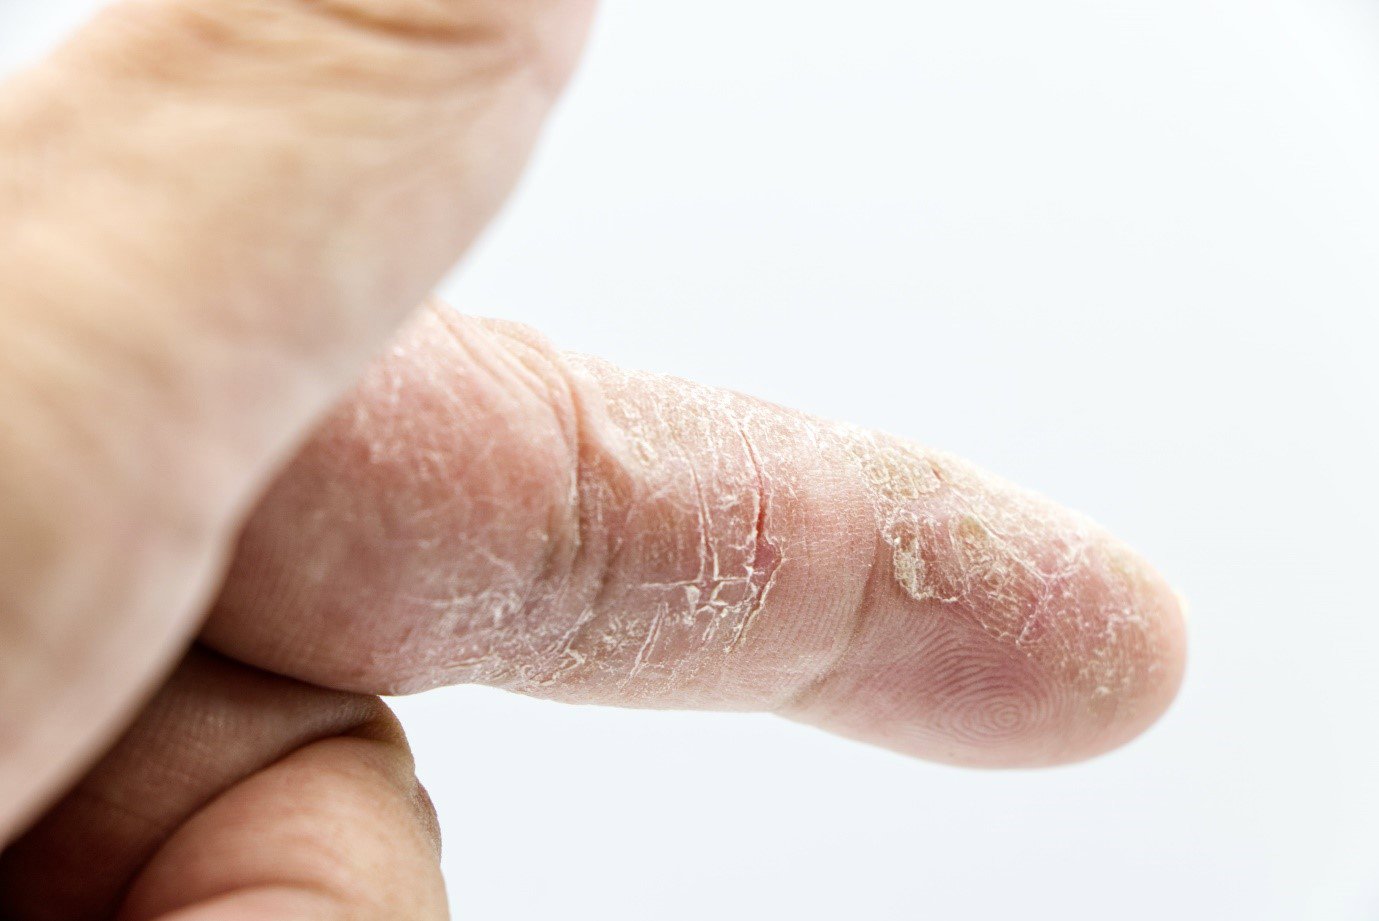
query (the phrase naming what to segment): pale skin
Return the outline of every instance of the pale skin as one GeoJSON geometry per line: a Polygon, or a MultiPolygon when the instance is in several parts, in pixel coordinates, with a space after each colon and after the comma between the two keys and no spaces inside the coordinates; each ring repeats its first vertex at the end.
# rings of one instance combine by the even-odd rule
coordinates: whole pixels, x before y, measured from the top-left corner
{"type": "Polygon", "coordinates": [[[426,297],[501,204],[581,50],[593,0],[129,0],[111,7],[49,60],[0,88],[0,834],[0,913],[11,919],[225,920],[446,918],[435,822],[397,725],[376,695],[474,681],[553,699],[618,705],[767,711],[920,757],[974,766],[1050,765],[1103,753],[1137,735],[1168,707],[1184,668],[1183,618],[1177,597],[1148,565],[1087,521],[942,454],[744,398],[563,353],[527,329],[464,318],[426,297]]]}

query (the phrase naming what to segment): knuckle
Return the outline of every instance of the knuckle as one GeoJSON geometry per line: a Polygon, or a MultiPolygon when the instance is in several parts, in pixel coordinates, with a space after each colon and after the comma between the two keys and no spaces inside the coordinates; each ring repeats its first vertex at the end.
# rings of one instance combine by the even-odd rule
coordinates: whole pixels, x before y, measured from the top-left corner
{"type": "Polygon", "coordinates": [[[580,360],[577,368],[591,381],[579,393],[578,551],[560,584],[579,586],[563,613],[579,617],[560,640],[534,693],[585,702],[633,697],[647,702],[691,699],[731,707],[760,697],[758,685],[776,680],[743,663],[761,660],[751,641],[783,560],[768,473],[761,468],[746,419],[752,410],[736,397],[664,378],[618,371],[600,362],[580,360]]]}

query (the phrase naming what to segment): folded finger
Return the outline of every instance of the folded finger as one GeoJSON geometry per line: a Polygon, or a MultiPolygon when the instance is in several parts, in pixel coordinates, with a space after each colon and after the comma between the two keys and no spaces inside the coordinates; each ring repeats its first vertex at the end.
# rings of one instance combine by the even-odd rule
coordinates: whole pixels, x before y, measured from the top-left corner
{"type": "Polygon", "coordinates": [[[441,904],[434,817],[414,777],[405,739],[385,706],[375,698],[324,690],[247,667],[200,650],[193,651],[122,739],[80,783],[22,837],[0,854],[0,906],[11,921],[77,921],[112,918],[126,901],[123,918],[150,918],[185,907],[211,919],[266,900],[285,909],[271,918],[339,917],[442,918],[441,912],[352,914],[342,911],[389,904],[441,904]],[[316,914],[285,910],[304,899],[316,914]],[[354,873],[343,888],[336,882],[351,867],[354,873]],[[331,854],[339,857],[329,868],[317,865],[331,854]],[[396,893],[402,879],[414,892],[396,893]],[[322,891],[331,898],[318,906],[322,891]]]}
{"type": "Polygon", "coordinates": [[[375,739],[337,738],[317,742],[294,753],[224,793],[179,829],[136,881],[118,917],[120,921],[395,921],[441,921],[449,916],[434,838],[419,816],[409,758],[393,744],[375,739]]]}

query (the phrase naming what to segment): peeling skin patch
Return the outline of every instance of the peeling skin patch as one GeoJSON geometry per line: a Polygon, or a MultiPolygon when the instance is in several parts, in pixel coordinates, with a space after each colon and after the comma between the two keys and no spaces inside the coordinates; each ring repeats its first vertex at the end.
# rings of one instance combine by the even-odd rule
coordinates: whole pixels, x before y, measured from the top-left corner
{"type": "Polygon", "coordinates": [[[1157,624],[1146,612],[1157,610],[1150,597],[1152,576],[1138,558],[1089,520],[1036,495],[979,472],[963,461],[885,436],[840,425],[835,430],[866,481],[881,538],[889,550],[893,577],[902,590],[924,609],[972,619],[993,638],[1039,660],[1060,679],[1074,683],[1096,700],[1114,702],[1131,696],[1162,667],[1155,654],[1157,624]]]}
{"type": "Polygon", "coordinates": [[[772,532],[771,482],[754,443],[758,404],[745,397],[667,378],[621,370],[595,359],[565,355],[572,377],[580,381],[585,449],[597,457],[598,472],[580,478],[583,552],[607,553],[599,590],[584,599],[579,616],[545,658],[548,665],[532,677],[538,690],[574,684],[615,682],[622,692],[656,695],[687,684],[710,684],[750,635],[753,622],[767,603],[784,555],[772,532]]]}
{"type": "MultiPolygon", "coordinates": [[[[775,503],[804,490],[803,478],[834,480],[871,506],[876,533],[887,550],[892,578],[915,607],[911,615],[974,623],[999,645],[1031,660],[1048,680],[1109,711],[1141,692],[1160,667],[1147,571],[1139,560],[1089,520],[946,455],[885,435],[812,418],[739,395],[669,378],[619,369],[595,359],[565,355],[585,405],[582,431],[603,472],[581,477],[582,553],[606,557],[599,589],[578,599],[578,615],[524,617],[528,642],[545,634],[544,653],[516,686],[535,693],[580,696],[577,688],[616,685],[623,694],[658,699],[693,687],[712,695],[737,651],[751,642],[754,624],[770,602],[778,573],[795,545],[781,543],[775,503]],[[550,623],[566,624],[553,637],[550,623]]],[[[813,616],[807,609],[788,612],[791,617],[813,616]]]]}

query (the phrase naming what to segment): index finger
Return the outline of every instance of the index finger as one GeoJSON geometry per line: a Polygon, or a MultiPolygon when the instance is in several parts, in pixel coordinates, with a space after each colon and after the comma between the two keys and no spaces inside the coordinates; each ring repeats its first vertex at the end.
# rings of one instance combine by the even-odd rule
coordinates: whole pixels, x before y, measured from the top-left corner
{"type": "Polygon", "coordinates": [[[248,526],[207,634],[218,647],[247,661],[311,681],[352,690],[399,692],[458,682],[479,682],[564,701],[635,706],[771,710],[927,758],[981,765],[1047,764],[1088,756],[1121,743],[1149,725],[1173,699],[1184,665],[1183,623],[1178,599],[1150,565],[1089,520],[958,460],[897,438],[815,418],[743,396],[559,352],[525,330],[464,319],[439,308],[417,320],[272,489],[248,526]]]}

